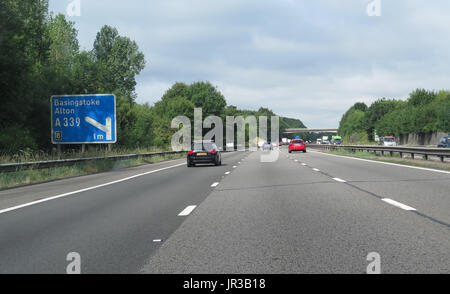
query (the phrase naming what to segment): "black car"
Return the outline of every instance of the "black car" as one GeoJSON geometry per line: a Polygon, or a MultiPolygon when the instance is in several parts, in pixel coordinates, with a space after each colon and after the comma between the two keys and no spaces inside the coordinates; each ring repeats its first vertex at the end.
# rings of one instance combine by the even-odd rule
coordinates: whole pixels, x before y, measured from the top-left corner
{"type": "Polygon", "coordinates": [[[439,141],[437,145],[437,147],[450,148],[450,136],[445,136],[443,137],[442,137],[439,141]]]}
{"type": "Polygon", "coordinates": [[[190,167],[194,166],[197,164],[211,163],[217,165],[222,165],[221,158],[221,154],[215,143],[207,141],[209,142],[197,142],[193,143],[190,150],[187,155],[187,166],[190,167]]]}

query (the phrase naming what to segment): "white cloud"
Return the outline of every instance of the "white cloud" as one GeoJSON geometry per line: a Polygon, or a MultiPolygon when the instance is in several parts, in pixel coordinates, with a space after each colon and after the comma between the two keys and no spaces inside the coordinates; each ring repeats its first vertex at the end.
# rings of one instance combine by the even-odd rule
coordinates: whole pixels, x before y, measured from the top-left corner
{"type": "MultiPolygon", "coordinates": [[[[80,42],[83,48],[90,49],[97,32],[104,23],[117,27],[120,33],[136,40],[147,59],[147,67],[138,78],[138,102],[156,102],[175,81],[190,83],[197,80],[209,80],[223,92],[229,104],[248,109],[268,107],[281,115],[299,118],[309,127],[336,127],[343,113],[354,103],[358,101],[369,103],[378,98],[404,98],[416,88],[439,89],[448,88],[450,77],[449,65],[450,55],[450,23],[447,19],[450,14],[450,2],[442,0],[431,1],[415,0],[382,1],[382,17],[367,17],[366,6],[371,1],[351,0],[344,1],[322,0],[309,1],[229,0],[196,0],[188,1],[174,0],[166,1],[162,0],[92,1],[82,0],[81,17],[73,17],[79,30],[80,42]]],[[[69,1],[50,0],[50,8],[63,14],[69,1]]]]}
{"type": "Polygon", "coordinates": [[[159,100],[160,100],[161,96],[171,87],[173,83],[172,82],[154,81],[148,82],[144,81],[139,83],[138,84],[136,88],[137,93],[141,93],[144,95],[141,95],[135,100],[139,103],[148,103],[151,105],[159,100]]]}

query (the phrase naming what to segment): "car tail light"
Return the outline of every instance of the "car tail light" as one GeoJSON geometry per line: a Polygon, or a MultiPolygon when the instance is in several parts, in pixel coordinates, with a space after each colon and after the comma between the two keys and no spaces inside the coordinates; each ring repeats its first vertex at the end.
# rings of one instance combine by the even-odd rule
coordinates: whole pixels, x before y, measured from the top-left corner
{"type": "Polygon", "coordinates": [[[188,151],[188,155],[190,155],[194,154],[194,151],[188,151]]]}
{"type": "Polygon", "coordinates": [[[209,152],[209,153],[214,154],[218,153],[217,152],[216,150],[212,150],[210,151],[209,152]]]}

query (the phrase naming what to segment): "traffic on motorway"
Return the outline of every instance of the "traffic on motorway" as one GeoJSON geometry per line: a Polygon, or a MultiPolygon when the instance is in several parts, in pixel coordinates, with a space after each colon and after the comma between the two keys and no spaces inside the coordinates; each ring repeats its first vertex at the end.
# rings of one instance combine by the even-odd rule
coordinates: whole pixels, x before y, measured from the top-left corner
{"type": "Polygon", "coordinates": [[[216,165],[222,165],[221,153],[217,146],[214,142],[210,141],[199,141],[193,143],[191,149],[187,153],[187,166],[192,167],[198,164],[210,163],[216,165]]]}
{"type": "MultiPolygon", "coordinates": [[[[0,0],[0,279],[12,280],[12,290],[27,284],[38,292],[38,281],[44,280],[46,290],[64,275],[78,275],[99,281],[102,274],[112,275],[114,280],[102,282],[114,286],[126,279],[141,279],[146,290],[160,286],[165,291],[225,292],[248,291],[286,292],[308,286],[300,279],[313,280],[313,290],[329,284],[337,292],[334,279],[352,273],[351,279],[368,279],[367,285],[381,285],[366,275],[425,274],[429,277],[450,275],[450,110],[449,1],[331,1],[174,0],[170,1],[0,0]]],[[[77,279],[64,282],[64,289],[79,283],[77,279]]],[[[416,286],[417,282],[400,281],[395,284],[416,286]]]]}
{"type": "Polygon", "coordinates": [[[303,140],[301,139],[295,139],[290,141],[288,148],[289,148],[289,153],[293,152],[294,151],[301,151],[304,153],[306,153],[306,146],[303,140]]]}

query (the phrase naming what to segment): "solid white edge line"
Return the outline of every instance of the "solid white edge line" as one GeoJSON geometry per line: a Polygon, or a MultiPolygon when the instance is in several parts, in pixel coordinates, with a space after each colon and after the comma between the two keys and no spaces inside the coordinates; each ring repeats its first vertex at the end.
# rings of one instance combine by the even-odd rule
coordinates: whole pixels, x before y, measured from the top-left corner
{"type": "Polygon", "coordinates": [[[131,176],[121,179],[94,186],[58,195],[31,202],[16,206],[1,210],[0,209],[0,214],[26,207],[53,200],[56,199],[91,190],[118,183],[139,177],[150,174],[165,170],[176,167],[181,166],[186,164],[184,163],[179,164],[146,172],[131,176]]]}
{"type": "Polygon", "coordinates": [[[345,183],[346,181],[342,179],[338,178],[333,178],[333,180],[336,180],[334,181],[345,183]]]}
{"type": "Polygon", "coordinates": [[[408,211],[416,211],[416,209],[407,205],[401,203],[391,199],[387,198],[386,198],[381,199],[381,200],[392,205],[408,211]]]}
{"type": "Polygon", "coordinates": [[[450,174],[450,171],[437,170],[435,169],[419,167],[406,165],[398,164],[387,162],[371,160],[358,158],[347,156],[343,156],[315,151],[310,151],[311,153],[315,153],[342,158],[357,160],[374,163],[376,163],[394,166],[407,168],[423,170],[447,174],[450,174]]]}
{"type": "Polygon", "coordinates": [[[190,214],[196,207],[196,205],[191,205],[189,206],[188,206],[182,211],[177,215],[179,216],[186,216],[190,214]]]}
{"type": "Polygon", "coordinates": [[[212,184],[211,187],[215,187],[219,185],[219,182],[216,182],[212,184]]]}

